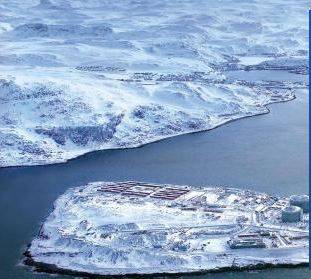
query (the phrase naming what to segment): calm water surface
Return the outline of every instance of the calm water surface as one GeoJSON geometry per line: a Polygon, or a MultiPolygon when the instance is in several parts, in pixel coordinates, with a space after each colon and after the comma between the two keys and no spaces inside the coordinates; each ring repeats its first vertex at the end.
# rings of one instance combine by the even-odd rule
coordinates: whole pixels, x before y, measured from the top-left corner
{"type": "MultiPolygon", "coordinates": [[[[211,131],[176,137],[131,150],[118,150],[95,152],[63,164],[44,166],[0,169],[0,215],[1,219],[0,242],[0,278],[13,279],[69,278],[64,276],[51,276],[44,274],[35,274],[27,268],[18,265],[25,247],[37,232],[41,223],[51,210],[53,201],[68,188],[92,181],[105,180],[113,181],[126,180],[137,180],[161,183],[170,183],[195,185],[223,185],[264,191],[273,194],[285,195],[308,192],[308,102],[307,93],[302,91],[297,94],[297,99],[291,102],[272,105],[270,114],[249,118],[234,122],[211,131]]],[[[307,268],[293,268],[289,269],[275,269],[252,272],[233,272],[195,276],[184,276],[181,278],[232,278],[236,279],[249,278],[283,278],[311,278],[311,274],[307,268]]]]}

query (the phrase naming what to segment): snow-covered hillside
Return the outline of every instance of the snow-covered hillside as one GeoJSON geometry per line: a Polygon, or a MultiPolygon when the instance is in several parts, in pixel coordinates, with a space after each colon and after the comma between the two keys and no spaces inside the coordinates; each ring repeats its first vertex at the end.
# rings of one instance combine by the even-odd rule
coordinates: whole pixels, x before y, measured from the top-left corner
{"type": "Polygon", "coordinates": [[[159,139],[180,134],[212,128],[230,120],[266,112],[265,104],[293,98],[295,88],[307,88],[307,38],[309,1],[262,1],[258,0],[198,1],[128,1],[104,1],[96,0],[80,1],[58,0],[2,0],[0,7],[0,166],[44,164],[64,161],[90,151],[111,148],[133,147],[159,139]],[[252,72],[252,79],[243,75],[252,72]]]}

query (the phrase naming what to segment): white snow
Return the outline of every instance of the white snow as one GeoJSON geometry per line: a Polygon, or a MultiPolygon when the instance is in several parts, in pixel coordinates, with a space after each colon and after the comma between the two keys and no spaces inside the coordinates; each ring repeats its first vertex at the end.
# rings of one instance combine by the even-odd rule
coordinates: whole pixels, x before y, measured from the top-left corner
{"type": "Polygon", "coordinates": [[[295,88],[307,88],[308,13],[309,1],[302,0],[296,1],[214,1],[153,1],[90,1],[48,0],[36,1],[3,0],[0,4],[0,150],[0,166],[28,165],[61,162],[93,150],[133,147],[160,139],[185,133],[209,129],[234,119],[266,112],[265,105],[272,102],[288,100],[293,98],[295,88]],[[260,73],[269,71],[269,81],[262,79],[260,73]],[[255,78],[250,82],[247,78],[251,72],[255,78]],[[279,71],[289,73],[280,79],[279,71]]]}

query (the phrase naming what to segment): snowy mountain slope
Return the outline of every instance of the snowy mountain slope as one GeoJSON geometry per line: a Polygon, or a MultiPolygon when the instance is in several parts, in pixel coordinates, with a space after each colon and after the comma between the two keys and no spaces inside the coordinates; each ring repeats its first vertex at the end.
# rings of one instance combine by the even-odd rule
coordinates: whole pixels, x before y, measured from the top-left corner
{"type": "Polygon", "coordinates": [[[180,134],[212,128],[230,120],[266,112],[265,104],[292,99],[296,88],[305,88],[307,84],[307,19],[308,1],[252,1],[79,1],[53,0],[27,1],[1,1],[0,6],[0,166],[44,164],[64,161],[90,151],[111,148],[133,147],[159,139],[180,134]],[[247,80],[243,73],[269,71],[270,80],[247,80]],[[279,71],[288,72],[287,79],[278,77],[279,71]]]}

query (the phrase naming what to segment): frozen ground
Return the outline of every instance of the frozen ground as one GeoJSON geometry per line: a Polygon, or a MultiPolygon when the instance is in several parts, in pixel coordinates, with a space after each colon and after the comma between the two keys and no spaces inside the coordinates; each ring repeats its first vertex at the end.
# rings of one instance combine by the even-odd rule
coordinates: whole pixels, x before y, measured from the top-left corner
{"type": "Polygon", "coordinates": [[[254,268],[254,266],[307,264],[309,260],[308,229],[309,213],[304,213],[302,221],[295,223],[281,223],[281,209],[288,205],[288,199],[275,197],[251,191],[216,187],[191,188],[171,185],[156,185],[134,182],[108,183],[97,182],[71,189],[57,199],[54,205],[54,210],[43,224],[38,235],[32,242],[26,253],[26,263],[35,267],[42,271],[55,272],[75,272],[105,275],[109,274],[158,273],[173,273],[227,269],[254,268]],[[251,248],[233,249],[229,244],[231,240],[241,243],[248,241],[265,246],[260,248],[251,248]]]}
{"type": "Polygon", "coordinates": [[[230,120],[267,112],[266,104],[293,99],[295,88],[307,88],[307,25],[309,1],[258,1],[214,1],[106,1],[92,0],[84,1],[50,0],[3,0],[0,4],[0,101],[0,166],[44,164],[64,161],[90,151],[111,148],[133,147],[163,138],[185,133],[213,128],[230,120]],[[247,79],[251,72],[252,80],[247,79]],[[266,73],[266,79],[261,78],[266,73]]]}

